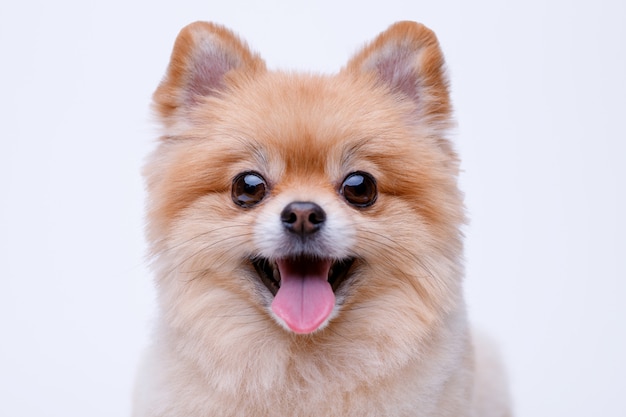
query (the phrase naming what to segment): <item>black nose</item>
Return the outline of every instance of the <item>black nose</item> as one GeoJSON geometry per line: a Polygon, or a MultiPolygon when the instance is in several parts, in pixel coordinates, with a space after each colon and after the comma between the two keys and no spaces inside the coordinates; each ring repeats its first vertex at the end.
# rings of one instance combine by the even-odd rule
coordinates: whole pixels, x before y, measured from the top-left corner
{"type": "Polygon", "coordinates": [[[289,231],[301,235],[303,237],[314,233],[319,230],[326,219],[326,213],[320,206],[312,202],[292,202],[285,207],[281,213],[281,220],[284,226],[289,231]]]}

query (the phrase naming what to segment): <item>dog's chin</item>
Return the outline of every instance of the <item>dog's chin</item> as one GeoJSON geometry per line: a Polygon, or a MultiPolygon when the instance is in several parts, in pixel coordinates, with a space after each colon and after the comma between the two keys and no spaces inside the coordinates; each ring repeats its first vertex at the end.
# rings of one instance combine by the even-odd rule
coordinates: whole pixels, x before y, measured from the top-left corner
{"type": "MultiPolygon", "coordinates": [[[[289,263],[297,269],[302,269],[310,267],[315,268],[317,264],[326,263],[331,263],[328,272],[327,280],[334,292],[337,292],[349,278],[356,258],[346,258],[338,260],[330,260],[321,258],[314,256],[303,254],[304,255],[292,256],[285,259],[285,262],[289,263]]],[[[281,276],[280,269],[276,261],[261,257],[257,257],[250,260],[255,270],[259,280],[269,291],[275,297],[281,286],[281,276]]]]}

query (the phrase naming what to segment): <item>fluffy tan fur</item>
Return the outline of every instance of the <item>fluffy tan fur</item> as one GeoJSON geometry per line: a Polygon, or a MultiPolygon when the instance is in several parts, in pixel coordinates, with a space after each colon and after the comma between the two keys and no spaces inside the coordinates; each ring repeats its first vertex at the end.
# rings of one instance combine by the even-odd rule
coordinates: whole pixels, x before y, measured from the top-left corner
{"type": "Polygon", "coordinates": [[[422,25],[409,22],[396,23],[355,56],[337,75],[311,75],[267,71],[264,62],[228,29],[200,21],[183,29],[176,42],[168,70],[153,99],[164,128],[163,138],[144,170],[149,193],[148,230],[158,291],[159,318],[154,341],[138,381],[135,417],[174,416],[476,416],[506,416],[506,405],[475,385],[474,355],[462,295],[462,237],[459,229],[464,221],[462,196],[457,187],[458,160],[446,136],[451,112],[443,58],[434,34],[422,25]],[[309,335],[296,334],[280,326],[268,309],[273,297],[260,283],[249,259],[274,253],[279,241],[272,227],[286,203],[303,200],[316,202],[328,213],[330,247],[356,259],[328,323],[309,335]],[[379,195],[374,205],[358,209],[347,204],[337,190],[347,173],[365,171],[376,179],[379,195]],[[269,194],[258,206],[245,209],[234,204],[231,195],[233,177],[248,171],[260,172],[268,182],[269,194]]]}

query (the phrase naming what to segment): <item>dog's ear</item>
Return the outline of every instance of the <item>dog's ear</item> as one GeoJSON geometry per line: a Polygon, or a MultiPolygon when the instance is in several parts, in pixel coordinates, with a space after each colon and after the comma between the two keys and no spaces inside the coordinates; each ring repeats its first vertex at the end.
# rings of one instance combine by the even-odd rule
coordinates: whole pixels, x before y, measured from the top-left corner
{"type": "Polygon", "coordinates": [[[232,71],[240,71],[252,73],[265,70],[265,63],[258,55],[251,52],[247,45],[228,29],[215,24],[204,22],[195,22],[183,28],[177,37],[166,74],[153,96],[155,108],[165,121],[180,110],[184,110],[197,104],[203,97],[217,94],[227,84],[228,74],[232,71]]]}
{"type": "Polygon", "coordinates": [[[379,83],[383,83],[393,92],[411,100],[415,103],[418,118],[437,131],[444,130],[450,126],[451,108],[444,59],[435,34],[423,25],[413,22],[398,22],[390,27],[354,56],[342,71],[357,75],[372,74],[379,83]]]}

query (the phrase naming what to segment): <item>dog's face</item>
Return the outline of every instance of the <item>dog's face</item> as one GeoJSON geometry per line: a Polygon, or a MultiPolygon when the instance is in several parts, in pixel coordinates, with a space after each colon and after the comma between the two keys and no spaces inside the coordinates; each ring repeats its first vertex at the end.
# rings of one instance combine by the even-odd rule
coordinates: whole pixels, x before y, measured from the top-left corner
{"type": "Polygon", "coordinates": [[[204,339],[225,336],[310,334],[314,338],[363,338],[365,334],[381,336],[380,343],[409,344],[428,333],[429,327],[459,302],[461,198],[456,186],[457,160],[443,134],[449,126],[450,111],[442,57],[433,34],[422,26],[407,23],[395,25],[353,58],[339,74],[327,77],[266,71],[264,63],[228,30],[199,22],[184,29],[178,39],[166,77],[155,94],[155,103],[166,131],[146,170],[150,201],[148,236],[155,256],[161,307],[170,326],[204,339]],[[400,332],[403,340],[393,339],[400,332]]]}

